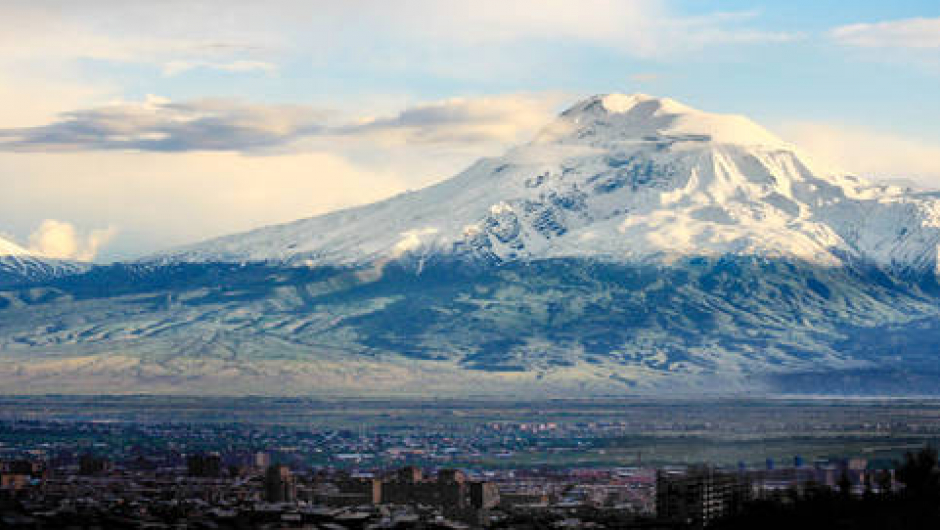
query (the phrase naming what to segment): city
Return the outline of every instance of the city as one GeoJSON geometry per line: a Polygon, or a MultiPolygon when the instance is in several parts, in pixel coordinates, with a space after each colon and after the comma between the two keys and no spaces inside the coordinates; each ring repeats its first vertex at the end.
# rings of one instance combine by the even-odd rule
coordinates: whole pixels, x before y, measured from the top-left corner
{"type": "Polygon", "coordinates": [[[255,398],[254,414],[223,399],[177,399],[161,413],[146,407],[165,401],[142,397],[96,398],[4,398],[0,420],[0,474],[2,523],[9,528],[174,528],[182,524],[192,528],[452,528],[500,527],[695,528],[713,526],[754,501],[812,494],[814,490],[841,491],[858,498],[904,489],[896,471],[903,454],[940,441],[940,415],[934,402],[773,402],[684,404],[651,401],[629,407],[617,400],[543,403],[540,422],[520,421],[536,403],[398,401],[390,403],[255,398]],[[702,445],[726,445],[721,461],[693,461],[702,445]],[[826,438],[859,450],[854,454],[832,454],[826,438]],[[727,458],[758,450],[755,439],[767,444],[765,450],[733,463],[727,458]],[[207,421],[205,415],[239,414],[240,421],[207,421]],[[774,458],[775,451],[800,448],[805,453],[774,458]],[[790,434],[775,448],[773,428],[790,434]],[[657,453],[649,447],[672,444],[673,452],[657,453]],[[84,410],[84,419],[62,419],[78,409],[84,410]],[[797,419],[813,414],[813,423],[800,425],[797,419]],[[668,420],[662,408],[675,408],[678,413],[668,420]],[[142,416],[153,418],[145,422],[127,419],[142,416]],[[379,413],[397,410],[395,418],[379,413]]]}

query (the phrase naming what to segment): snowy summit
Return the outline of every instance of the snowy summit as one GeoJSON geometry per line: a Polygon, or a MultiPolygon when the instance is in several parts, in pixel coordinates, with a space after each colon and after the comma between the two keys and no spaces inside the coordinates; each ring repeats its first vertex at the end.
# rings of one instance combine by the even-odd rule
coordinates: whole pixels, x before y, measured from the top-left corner
{"type": "Polygon", "coordinates": [[[683,256],[736,254],[786,256],[828,265],[864,262],[898,272],[936,271],[940,225],[940,203],[934,195],[872,184],[856,177],[820,168],[797,150],[745,117],[702,112],[670,99],[642,95],[608,94],[585,99],[563,112],[531,141],[499,157],[480,160],[462,173],[433,186],[373,204],[188,246],[145,260],[151,263],[200,262],[274,262],[292,265],[361,265],[398,259],[419,265],[429,259],[454,258],[495,263],[555,257],[595,257],[616,262],[667,261],[683,256]]]}
{"type": "Polygon", "coordinates": [[[611,143],[629,141],[647,142],[666,141],[707,141],[720,144],[761,145],[768,147],[787,147],[782,141],[744,116],[714,114],[700,111],[668,98],[658,98],[642,94],[607,94],[586,99],[562,113],[558,120],[539,136],[541,141],[559,140],[564,141],[581,140],[611,143]]]}

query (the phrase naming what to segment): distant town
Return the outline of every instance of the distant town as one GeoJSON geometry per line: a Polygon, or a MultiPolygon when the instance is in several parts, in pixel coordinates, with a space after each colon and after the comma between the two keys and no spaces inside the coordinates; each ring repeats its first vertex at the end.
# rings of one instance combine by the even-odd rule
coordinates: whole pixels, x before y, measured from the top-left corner
{"type": "Polygon", "coordinates": [[[878,420],[889,410],[873,404],[809,405],[779,404],[768,420],[793,430],[792,447],[811,448],[809,453],[774,459],[771,438],[752,433],[732,438],[733,422],[712,418],[730,416],[734,406],[765,411],[760,404],[713,404],[711,415],[691,405],[671,420],[656,404],[639,417],[596,410],[596,421],[586,421],[584,408],[546,404],[547,417],[534,422],[505,419],[513,413],[493,404],[463,406],[468,421],[439,423],[440,404],[413,405],[427,410],[423,417],[411,411],[398,417],[350,423],[349,418],[368,413],[369,403],[329,420],[317,409],[322,425],[310,425],[307,417],[283,419],[287,405],[270,403],[270,416],[254,421],[215,423],[179,413],[187,420],[133,421],[132,407],[108,411],[89,403],[82,419],[68,420],[60,416],[74,404],[17,406],[8,400],[0,419],[0,528],[544,528],[717,528],[756,505],[830,494],[844,503],[881,499],[908,488],[904,460],[936,441],[940,431],[929,404],[894,405],[894,422],[858,424],[859,410],[870,407],[869,416],[878,420]],[[704,421],[726,445],[757,453],[750,460],[728,461],[726,452],[722,461],[685,461],[675,456],[704,444],[699,425],[688,416],[704,421]],[[815,426],[823,425],[848,448],[865,445],[853,454],[820,456],[828,435],[816,432],[815,446],[805,445],[804,434],[788,422],[793,407],[816,410],[815,426]],[[671,445],[671,452],[657,452],[642,448],[671,445]],[[769,449],[762,454],[753,439],[763,440],[769,449]],[[483,415],[500,419],[477,422],[483,415]]]}

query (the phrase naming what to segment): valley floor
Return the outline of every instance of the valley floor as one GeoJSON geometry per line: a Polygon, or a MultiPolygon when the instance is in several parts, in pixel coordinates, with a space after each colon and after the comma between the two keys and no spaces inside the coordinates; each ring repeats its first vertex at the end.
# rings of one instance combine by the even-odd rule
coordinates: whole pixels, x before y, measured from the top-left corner
{"type": "Polygon", "coordinates": [[[940,442],[940,400],[826,399],[694,400],[606,399],[525,400],[397,399],[227,398],[167,396],[0,396],[0,421],[10,425],[23,421],[127,426],[164,424],[213,426],[235,431],[244,429],[285,433],[348,433],[348,446],[336,446],[329,455],[313,451],[306,455],[302,446],[290,458],[317,464],[364,467],[396,465],[401,455],[389,440],[412,440],[423,448],[416,456],[421,464],[490,468],[635,466],[704,463],[733,466],[741,462],[762,466],[768,459],[787,465],[798,455],[805,462],[837,458],[861,458],[876,462],[891,462],[910,450],[940,442]],[[360,454],[355,460],[336,457],[342,454],[360,454]]]}

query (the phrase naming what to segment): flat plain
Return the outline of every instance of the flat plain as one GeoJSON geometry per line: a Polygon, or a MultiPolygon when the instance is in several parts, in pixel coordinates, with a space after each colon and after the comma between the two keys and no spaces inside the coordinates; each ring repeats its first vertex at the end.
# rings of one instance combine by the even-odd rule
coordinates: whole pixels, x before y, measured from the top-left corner
{"type": "MultiPolygon", "coordinates": [[[[352,432],[351,440],[388,436],[455,441],[453,445],[479,449],[455,452],[447,460],[449,464],[484,468],[589,467],[707,463],[723,465],[760,465],[770,459],[787,466],[798,456],[807,463],[820,459],[863,458],[880,463],[898,459],[906,452],[929,444],[940,445],[940,401],[927,399],[789,399],[716,400],[576,399],[537,401],[365,399],[328,400],[309,398],[224,398],[148,396],[0,396],[0,418],[8,434],[31,422],[50,423],[66,428],[71,424],[109,424],[125,426],[166,424],[206,428],[276,430],[295,433],[352,432]]],[[[377,454],[374,464],[382,464],[377,454]]]]}

